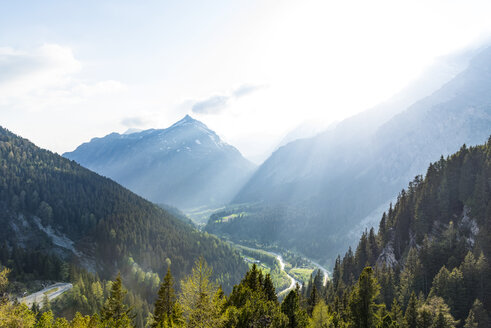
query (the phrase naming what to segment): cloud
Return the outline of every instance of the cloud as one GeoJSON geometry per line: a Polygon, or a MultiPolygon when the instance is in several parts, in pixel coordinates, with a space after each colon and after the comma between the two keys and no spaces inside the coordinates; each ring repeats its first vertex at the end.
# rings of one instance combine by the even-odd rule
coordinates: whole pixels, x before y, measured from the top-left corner
{"type": "Polygon", "coordinates": [[[244,84],[242,85],[233,91],[233,96],[237,98],[248,95],[257,91],[263,88],[264,87],[260,85],[256,85],[244,84]]]}
{"type": "Polygon", "coordinates": [[[232,101],[253,93],[263,88],[265,86],[247,84],[243,84],[229,93],[228,95],[215,95],[210,97],[203,100],[195,101],[191,108],[193,113],[202,114],[217,114],[223,111],[230,103],[232,101]]]}
{"type": "Polygon", "coordinates": [[[20,93],[29,91],[35,88],[59,85],[65,82],[68,75],[79,72],[82,66],[80,62],[76,60],[70,48],[64,47],[54,44],[46,44],[29,51],[18,50],[8,47],[0,48],[0,87],[10,86],[11,89],[15,89],[20,93]]]}
{"type": "Polygon", "coordinates": [[[76,77],[82,70],[82,63],[76,59],[71,48],[55,44],[45,44],[38,47],[20,50],[9,47],[0,47],[0,106],[6,106],[20,108],[27,108],[38,111],[46,107],[60,105],[68,105],[81,102],[91,97],[119,92],[125,88],[123,84],[115,80],[99,81],[86,81],[76,77]]]}
{"type": "Polygon", "coordinates": [[[146,120],[141,117],[126,117],[121,120],[121,124],[128,128],[139,127],[144,126],[146,123],[147,125],[147,120],[146,120]]]}
{"type": "Polygon", "coordinates": [[[230,97],[228,96],[221,96],[215,95],[204,100],[196,102],[194,104],[192,107],[192,112],[200,114],[212,114],[217,113],[223,110],[227,105],[229,101],[230,97]]]}

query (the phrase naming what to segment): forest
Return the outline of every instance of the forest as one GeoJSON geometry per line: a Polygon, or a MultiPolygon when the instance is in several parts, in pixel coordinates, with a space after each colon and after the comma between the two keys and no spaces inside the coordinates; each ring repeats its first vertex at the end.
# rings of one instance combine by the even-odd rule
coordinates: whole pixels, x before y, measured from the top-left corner
{"type": "Polygon", "coordinates": [[[213,268],[213,279],[217,280],[226,292],[230,292],[233,286],[247,270],[247,266],[236,251],[216,237],[199,231],[187,223],[181,221],[165,210],[132,193],[111,180],[98,175],[54,153],[39,148],[27,140],[0,127],[0,222],[3,227],[0,231],[0,265],[10,268],[10,291],[32,291],[38,286],[35,281],[78,281],[70,267],[76,267],[78,272],[86,271],[104,280],[111,279],[119,270],[127,282],[127,286],[139,305],[139,313],[144,312],[153,299],[161,278],[169,268],[177,279],[181,279],[191,271],[194,261],[202,255],[213,268]]]}
{"type": "Polygon", "coordinates": [[[345,255],[336,259],[331,279],[323,286],[320,272],[314,275],[307,284],[291,291],[279,302],[269,274],[264,275],[254,264],[227,296],[212,275],[212,267],[202,258],[196,261],[190,275],[182,278],[179,285],[173,282],[172,273],[168,270],[153,298],[153,306],[141,307],[132,293],[126,293],[120,274],[114,282],[102,281],[88,273],[71,273],[80,280],[69,294],[48,305],[33,309],[8,301],[6,268],[2,275],[4,295],[1,313],[11,313],[7,320],[19,320],[34,327],[129,327],[146,325],[153,327],[412,327],[488,327],[490,323],[488,314],[491,306],[491,269],[488,260],[491,248],[489,219],[491,215],[491,139],[484,145],[469,148],[464,145],[457,153],[430,165],[425,177],[417,176],[399,195],[396,203],[383,214],[377,232],[372,229],[363,233],[355,250],[348,249],[345,255]],[[71,313],[62,313],[63,302],[72,302],[71,313]]]}

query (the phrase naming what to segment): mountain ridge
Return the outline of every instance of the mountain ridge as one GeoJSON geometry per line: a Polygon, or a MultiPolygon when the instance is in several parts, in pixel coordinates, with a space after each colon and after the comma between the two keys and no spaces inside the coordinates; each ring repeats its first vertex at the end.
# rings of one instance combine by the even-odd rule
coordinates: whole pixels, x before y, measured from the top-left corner
{"type": "MultiPolygon", "coordinates": [[[[306,251],[305,243],[312,243],[311,239],[323,244],[324,248],[337,247],[336,243],[347,243],[345,234],[383,204],[389,201],[405,186],[405,182],[424,172],[428,163],[438,160],[441,155],[445,156],[457,151],[462,143],[474,145],[484,142],[491,132],[491,98],[486,90],[490,87],[491,48],[486,48],[471,58],[466,68],[428,96],[415,102],[405,109],[394,108],[396,114],[389,118],[371,119],[372,123],[364,119],[370,112],[364,113],[340,123],[336,127],[309,139],[298,140],[280,148],[260,166],[234,199],[233,203],[261,202],[265,205],[308,208],[308,212],[296,218],[303,221],[306,226],[322,227],[307,229],[305,236],[299,237],[295,246],[306,251]],[[327,226],[336,225],[336,232],[318,231],[327,226]],[[325,244],[328,239],[334,240],[325,244]],[[317,213],[309,213],[315,209],[317,213]]],[[[288,215],[284,222],[296,227],[295,218],[288,215]]],[[[291,245],[291,240],[283,235],[279,240],[291,245]]],[[[238,229],[247,230],[245,221],[238,229]]],[[[308,255],[314,255],[310,249],[308,255]]],[[[383,109],[384,114],[389,109],[383,109]]]]}
{"type": "Polygon", "coordinates": [[[241,155],[236,148],[222,141],[218,135],[201,122],[188,115],[165,129],[150,129],[129,134],[112,133],[102,138],[94,138],[89,142],[82,144],[75,151],[62,154],[99,173],[114,179],[135,192],[156,203],[164,203],[182,208],[198,207],[204,205],[219,205],[227,203],[254,170],[255,166],[241,155]]]}

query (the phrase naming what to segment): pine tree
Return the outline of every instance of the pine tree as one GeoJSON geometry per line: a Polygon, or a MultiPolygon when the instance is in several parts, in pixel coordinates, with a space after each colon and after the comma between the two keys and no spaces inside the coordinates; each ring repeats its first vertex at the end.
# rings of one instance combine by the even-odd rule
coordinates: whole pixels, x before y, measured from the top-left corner
{"type": "Polygon", "coordinates": [[[355,286],[353,291],[350,296],[349,304],[351,321],[355,328],[370,328],[376,326],[378,319],[376,315],[378,306],[375,302],[375,300],[379,294],[380,287],[373,275],[373,271],[371,267],[366,267],[362,272],[359,278],[358,282],[355,286]]]}
{"type": "Polygon", "coordinates": [[[317,304],[319,301],[319,296],[318,294],[316,285],[314,284],[310,294],[307,300],[307,312],[311,317],[314,308],[317,304]]]}
{"type": "Polygon", "coordinates": [[[401,308],[399,304],[396,299],[397,298],[394,298],[391,306],[391,310],[390,314],[393,321],[395,323],[401,327],[403,327],[402,326],[404,322],[404,316],[401,308]]]}
{"type": "Polygon", "coordinates": [[[287,328],[302,328],[308,326],[308,317],[306,312],[300,307],[299,296],[299,287],[297,284],[297,288],[289,292],[283,301],[281,305],[281,310],[288,318],[288,323],[287,328]]]}
{"type": "Polygon", "coordinates": [[[115,281],[111,285],[110,294],[103,307],[101,310],[101,317],[103,322],[106,322],[117,327],[131,327],[131,320],[132,318],[130,314],[131,308],[124,304],[124,297],[127,292],[123,287],[122,282],[122,278],[119,272],[115,281]]]}
{"type": "Polygon", "coordinates": [[[154,322],[151,327],[157,327],[164,324],[164,322],[169,325],[172,323],[177,323],[180,319],[177,314],[176,307],[176,298],[173,287],[173,278],[169,268],[166,274],[160,287],[158,293],[158,297],[155,303],[154,314],[154,322]]]}
{"type": "Polygon", "coordinates": [[[267,300],[272,301],[276,303],[278,303],[278,299],[277,298],[276,293],[271,277],[269,273],[268,272],[265,276],[263,284],[264,294],[265,292],[266,298],[267,300]]]}
{"type": "Polygon", "coordinates": [[[433,323],[433,319],[434,315],[428,306],[424,305],[418,309],[417,326],[419,328],[429,328],[431,327],[433,323]]]}
{"type": "Polygon", "coordinates": [[[329,309],[328,306],[323,302],[325,301],[320,300],[318,304],[313,309],[311,322],[309,327],[316,328],[327,328],[332,327],[333,316],[329,313],[329,309]]]}
{"type": "Polygon", "coordinates": [[[417,311],[418,305],[418,301],[415,293],[413,291],[409,299],[408,305],[406,309],[405,316],[404,320],[405,318],[406,327],[409,328],[417,328],[417,315],[418,315],[417,311]]]}
{"type": "Polygon", "coordinates": [[[483,306],[483,305],[480,301],[476,299],[472,307],[469,312],[467,319],[466,319],[464,328],[470,328],[489,327],[491,323],[491,322],[487,313],[483,306]]]}
{"type": "Polygon", "coordinates": [[[35,328],[52,328],[53,326],[54,317],[52,312],[50,311],[46,311],[48,312],[44,312],[40,317],[35,326],[35,328]]]}
{"type": "Polygon", "coordinates": [[[60,317],[56,319],[54,323],[53,328],[70,328],[70,324],[69,323],[65,318],[61,317],[60,317]]]}
{"type": "Polygon", "coordinates": [[[447,321],[444,314],[441,312],[439,312],[437,316],[433,325],[434,328],[454,328],[455,326],[454,324],[447,321]]]}

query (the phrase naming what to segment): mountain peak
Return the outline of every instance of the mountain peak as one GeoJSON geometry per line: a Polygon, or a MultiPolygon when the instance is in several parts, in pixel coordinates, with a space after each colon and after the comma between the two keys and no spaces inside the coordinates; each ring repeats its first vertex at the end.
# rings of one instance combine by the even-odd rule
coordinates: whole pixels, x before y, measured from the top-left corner
{"type": "Polygon", "coordinates": [[[197,120],[193,118],[189,115],[187,114],[183,118],[172,125],[171,126],[170,128],[187,125],[196,125],[206,129],[208,129],[206,125],[200,121],[197,120]]]}

